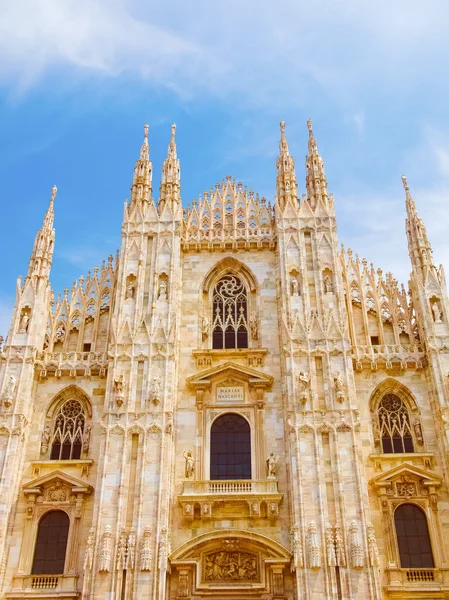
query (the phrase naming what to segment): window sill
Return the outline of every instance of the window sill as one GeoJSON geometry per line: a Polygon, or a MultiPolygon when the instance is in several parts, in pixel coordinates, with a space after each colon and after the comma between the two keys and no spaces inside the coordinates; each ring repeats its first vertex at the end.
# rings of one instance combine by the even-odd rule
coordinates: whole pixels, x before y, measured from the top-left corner
{"type": "Polygon", "coordinates": [[[385,568],[385,573],[387,580],[387,584],[385,589],[389,592],[389,598],[409,598],[415,600],[417,591],[419,589],[419,597],[424,599],[435,600],[439,598],[447,598],[447,593],[449,590],[449,569],[443,569],[435,568],[431,569],[419,568],[385,568]]]}
{"type": "Polygon", "coordinates": [[[17,575],[13,578],[11,591],[5,594],[5,598],[41,598],[39,597],[52,598],[76,597],[80,594],[77,590],[77,585],[78,575],[67,575],[61,574],[59,575],[17,575]]]}
{"type": "Polygon", "coordinates": [[[213,363],[224,359],[244,360],[246,365],[252,367],[263,367],[264,363],[265,357],[268,352],[266,348],[233,348],[229,349],[207,349],[193,350],[192,355],[196,360],[198,369],[201,369],[211,367],[213,363]]]}

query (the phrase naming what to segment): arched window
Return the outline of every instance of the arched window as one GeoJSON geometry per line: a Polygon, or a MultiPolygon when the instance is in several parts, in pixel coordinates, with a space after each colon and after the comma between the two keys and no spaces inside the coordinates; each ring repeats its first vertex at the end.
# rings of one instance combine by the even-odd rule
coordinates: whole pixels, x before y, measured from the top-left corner
{"type": "Polygon", "coordinates": [[[404,402],[396,394],[386,394],[379,403],[378,411],[379,425],[383,451],[385,453],[401,453],[414,452],[413,440],[408,411],[404,402]]]}
{"type": "Polygon", "coordinates": [[[215,349],[238,348],[248,348],[248,310],[247,293],[244,285],[240,279],[234,275],[227,275],[219,280],[214,289],[213,296],[213,324],[212,347],[215,349]]]}
{"type": "Polygon", "coordinates": [[[210,479],[215,480],[251,479],[251,451],[250,428],[249,423],[241,416],[234,413],[228,413],[217,418],[212,425],[211,434],[210,479]]]}
{"type": "Polygon", "coordinates": [[[401,504],[396,510],[394,516],[397,539],[400,558],[400,564],[402,568],[434,568],[434,563],[427,521],[425,514],[419,507],[413,504],[401,504]]]}
{"type": "Polygon", "coordinates": [[[64,568],[67,544],[70,521],[68,515],[63,511],[58,510],[46,513],[41,519],[39,523],[34,555],[32,570],[32,574],[64,574],[64,568]]]}
{"type": "Polygon", "coordinates": [[[84,410],[81,404],[78,400],[73,399],[67,401],[61,406],[56,415],[52,440],[50,459],[54,460],[75,459],[79,459],[81,455],[85,422],[85,415],[84,410]]]}

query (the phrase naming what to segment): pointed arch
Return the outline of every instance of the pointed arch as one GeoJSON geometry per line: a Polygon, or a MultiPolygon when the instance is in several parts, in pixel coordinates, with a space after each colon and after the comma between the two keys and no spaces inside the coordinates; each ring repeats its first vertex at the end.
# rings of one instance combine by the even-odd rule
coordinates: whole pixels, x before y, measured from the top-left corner
{"type": "Polygon", "coordinates": [[[91,401],[87,393],[75,384],[72,384],[57,393],[50,402],[47,410],[46,417],[51,419],[64,402],[71,399],[77,399],[82,405],[88,418],[92,419],[92,406],[91,401]]]}
{"type": "Polygon", "coordinates": [[[228,256],[216,263],[209,271],[205,278],[204,277],[202,288],[204,293],[208,293],[218,280],[222,278],[224,275],[231,274],[239,276],[245,283],[249,291],[253,293],[257,291],[259,287],[256,278],[250,269],[242,262],[235,258],[228,256]]]}
{"type": "Polygon", "coordinates": [[[379,404],[383,397],[389,394],[397,395],[400,399],[404,401],[408,409],[413,413],[417,413],[419,409],[415,399],[411,392],[405,385],[393,378],[389,377],[379,384],[372,393],[369,403],[370,410],[373,414],[378,408],[379,404]]]}

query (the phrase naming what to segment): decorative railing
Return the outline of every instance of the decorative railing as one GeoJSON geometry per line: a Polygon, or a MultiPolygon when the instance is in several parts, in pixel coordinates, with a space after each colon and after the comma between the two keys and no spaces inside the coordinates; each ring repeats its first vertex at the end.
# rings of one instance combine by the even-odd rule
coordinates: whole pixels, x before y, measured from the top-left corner
{"type": "Polygon", "coordinates": [[[435,581],[435,574],[434,570],[428,569],[411,569],[406,571],[406,577],[408,582],[431,582],[435,581]]]}
{"type": "Polygon", "coordinates": [[[230,495],[234,494],[238,495],[247,494],[261,494],[259,495],[278,493],[277,480],[260,481],[246,480],[214,480],[212,481],[188,481],[184,482],[183,495],[193,496],[216,495],[230,495]]]}
{"type": "Polygon", "coordinates": [[[80,373],[85,376],[89,376],[93,374],[105,375],[108,361],[108,356],[106,352],[96,353],[98,352],[42,352],[37,354],[36,359],[35,367],[39,372],[40,377],[44,378],[51,374],[57,377],[61,377],[63,372],[68,372],[70,376],[75,376],[80,373]]]}
{"type": "Polygon", "coordinates": [[[425,356],[421,346],[417,344],[384,344],[382,345],[358,345],[352,347],[352,354],[356,369],[362,368],[364,362],[368,362],[372,368],[385,364],[385,368],[392,368],[399,365],[401,369],[406,369],[410,363],[416,368],[422,368],[422,361],[425,356]]]}
{"type": "Polygon", "coordinates": [[[59,581],[59,576],[39,576],[32,578],[31,587],[33,589],[57,589],[59,581]]]}

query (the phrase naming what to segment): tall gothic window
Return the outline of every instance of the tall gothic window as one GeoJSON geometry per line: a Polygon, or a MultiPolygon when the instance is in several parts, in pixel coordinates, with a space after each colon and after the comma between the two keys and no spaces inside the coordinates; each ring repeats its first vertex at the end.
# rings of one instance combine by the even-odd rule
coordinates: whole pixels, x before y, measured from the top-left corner
{"type": "Polygon", "coordinates": [[[413,504],[401,504],[396,510],[394,516],[400,561],[401,568],[434,568],[434,563],[426,515],[419,507],[413,504]]]}
{"type": "Polygon", "coordinates": [[[401,453],[414,452],[413,440],[408,411],[404,402],[397,396],[393,394],[387,394],[382,399],[379,405],[378,413],[380,432],[380,436],[384,453],[401,453]]]}
{"type": "Polygon", "coordinates": [[[217,418],[212,425],[211,434],[210,477],[211,480],[224,480],[251,479],[251,451],[250,428],[249,423],[240,415],[233,413],[228,413],[217,418]]]}
{"type": "Polygon", "coordinates": [[[244,348],[248,348],[248,305],[246,289],[242,281],[234,275],[225,275],[217,284],[214,289],[213,296],[213,324],[212,347],[215,349],[244,348]]]}
{"type": "Polygon", "coordinates": [[[34,556],[32,570],[32,574],[63,574],[65,561],[69,528],[69,516],[63,511],[58,510],[47,512],[41,519],[39,523],[34,556]]]}
{"type": "Polygon", "coordinates": [[[53,433],[50,459],[54,460],[75,459],[79,459],[81,455],[85,422],[85,415],[83,407],[79,401],[73,399],[64,403],[60,408],[56,416],[53,433]]]}

